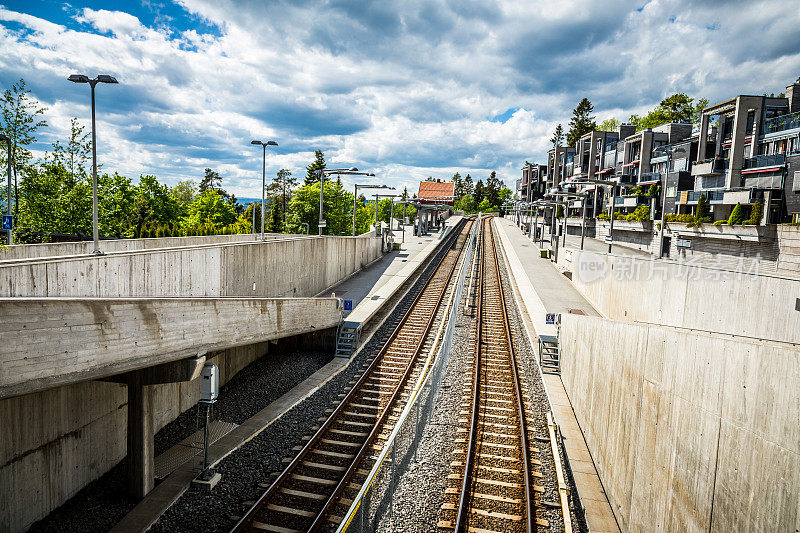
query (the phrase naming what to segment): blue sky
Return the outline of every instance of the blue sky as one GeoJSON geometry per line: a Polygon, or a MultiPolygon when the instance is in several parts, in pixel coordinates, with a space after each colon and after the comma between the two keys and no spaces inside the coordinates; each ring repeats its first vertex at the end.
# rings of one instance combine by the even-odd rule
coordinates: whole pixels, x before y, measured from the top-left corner
{"type": "Polygon", "coordinates": [[[428,176],[447,178],[456,171],[485,179],[493,169],[510,185],[525,161],[542,161],[555,124],[568,122],[572,107],[585,95],[594,103],[597,120],[645,112],[666,95],[679,91],[716,101],[741,93],[779,92],[800,74],[800,8],[796,0],[748,1],[570,1],[408,0],[401,2],[362,2],[351,0],[161,0],[117,2],[14,1],[0,7],[0,82],[4,88],[22,77],[47,110],[48,128],[41,133],[38,155],[67,134],[70,116],[89,126],[88,87],[65,81],[70,73],[109,73],[119,78],[119,85],[97,88],[99,158],[105,169],[132,177],[150,173],[171,184],[183,179],[199,179],[205,167],[215,168],[225,177],[225,185],[239,196],[260,196],[260,151],[248,143],[253,138],[277,140],[281,146],[268,152],[268,174],[287,167],[300,177],[318,147],[335,166],[354,166],[377,173],[375,181],[416,190],[416,182],[428,176]]]}

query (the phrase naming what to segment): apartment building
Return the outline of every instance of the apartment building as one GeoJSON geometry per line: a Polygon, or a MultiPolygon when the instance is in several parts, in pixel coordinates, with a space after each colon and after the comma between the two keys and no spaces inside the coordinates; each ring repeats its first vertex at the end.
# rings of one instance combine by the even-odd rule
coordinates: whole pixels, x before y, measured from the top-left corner
{"type": "Polygon", "coordinates": [[[546,170],[546,179],[545,184],[546,190],[556,186],[572,175],[573,163],[573,159],[576,151],[574,147],[563,147],[560,146],[549,149],[546,170]],[[570,173],[567,173],[568,169],[570,173]]]}
{"type": "Polygon", "coordinates": [[[702,112],[697,158],[692,167],[691,174],[695,179],[694,196],[705,195],[710,205],[714,220],[727,218],[737,202],[748,209],[758,201],[764,206],[764,223],[774,223],[800,218],[800,109],[800,80],[786,87],[786,97],[775,97],[743,95],[706,107],[702,112]],[[709,125],[717,123],[715,142],[711,146],[708,140],[709,125]]]}
{"type": "Polygon", "coordinates": [[[517,195],[517,199],[528,202],[541,197],[547,191],[547,165],[526,162],[522,169],[522,178],[518,180],[517,195]]]}

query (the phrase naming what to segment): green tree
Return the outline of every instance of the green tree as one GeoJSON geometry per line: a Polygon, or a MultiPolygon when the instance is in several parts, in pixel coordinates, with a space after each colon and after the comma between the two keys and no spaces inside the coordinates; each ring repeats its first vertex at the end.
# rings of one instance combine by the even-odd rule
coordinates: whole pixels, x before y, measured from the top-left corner
{"type": "MultiPolygon", "coordinates": [[[[100,235],[111,236],[118,238],[135,236],[131,226],[130,215],[134,210],[136,195],[136,191],[130,179],[115,173],[110,176],[106,174],[98,177],[98,222],[100,235]]],[[[167,224],[173,221],[168,215],[160,219],[160,223],[167,224]]],[[[89,185],[88,178],[84,178],[87,182],[87,190],[89,185]]],[[[171,216],[177,216],[177,210],[171,216]]]]}
{"type": "Polygon", "coordinates": [[[496,177],[496,172],[493,170],[487,180],[484,192],[484,196],[492,206],[500,206],[499,192],[504,186],[501,180],[496,177]]]}
{"type": "MultiPolygon", "coordinates": [[[[23,169],[27,167],[32,158],[32,153],[26,148],[37,141],[36,134],[39,128],[46,127],[48,123],[40,117],[47,110],[29,96],[31,91],[25,87],[25,80],[21,79],[5,90],[0,98],[0,115],[2,119],[0,126],[0,131],[10,139],[12,144],[11,153],[12,166],[14,173],[14,191],[15,213],[19,208],[19,201],[17,176],[23,169]]],[[[6,143],[0,143],[0,153],[4,154],[1,159],[2,168],[7,168],[8,156],[6,143]]]]}
{"type": "Polygon", "coordinates": [[[130,222],[132,233],[138,235],[145,224],[155,224],[171,222],[177,219],[180,211],[178,203],[170,193],[169,188],[164,184],[159,183],[156,177],[151,175],[140,176],[139,184],[135,187],[133,207],[131,214],[130,222]]]}
{"type": "Polygon", "coordinates": [[[693,104],[694,100],[684,93],[677,93],[663,99],[653,110],[649,112],[643,117],[636,115],[632,115],[629,122],[637,126],[637,130],[656,127],[666,123],[694,123],[699,121],[702,111],[708,104],[708,99],[699,99],[696,104],[693,104]]]}
{"type": "Polygon", "coordinates": [[[690,224],[691,225],[700,227],[699,226],[706,222],[710,221],[709,213],[709,209],[707,201],[705,194],[701,194],[698,200],[698,203],[696,207],[694,223],[690,224]]]}
{"type": "Polygon", "coordinates": [[[478,180],[475,186],[474,193],[473,195],[477,204],[481,203],[485,196],[485,188],[482,180],[478,180]]]}
{"type": "Polygon", "coordinates": [[[286,169],[280,169],[273,181],[279,188],[281,197],[281,212],[282,216],[281,227],[281,232],[286,224],[286,220],[287,198],[290,198],[293,190],[297,183],[297,179],[291,177],[292,174],[290,170],[286,169]]]}
{"type": "Polygon", "coordinates": [[[556,127],[552,137],[551,136],[550,142],[554,148],[562,146],[564,139],[564,133],[562,124],[559,123],[556,127]]]}
{"type": "Polygon", "coordinates": [[[464,189],[463,180],[457,171],[453,176],[451,180],[454,184],[454,201],[461,197],[464,193],[464,189]]]}
{"type": "Polygon", "coordinates": [[[315,161],[306,167],[306,175],[304,185],[307,186],[319,181],[319,177],[316,175],[316,171],[321,170],[326,168],[326,162],[322,150],[315,150],[315,161]]]}
{"type": "Polygon", "coordinates": [[[202,193],[208,190],[221,190],[222,177],[219,173],[215,171],[210,168],[204,168],[204,175],[200,182],[199,187],[199,192],[202,193]]]}
{"type": "Polygon", "coordinates": [[[484,198],[480,203],[478,206],[478,211],[483,212],[493,211],[497,208],[491,204],[488,200],[489,199],[484,198]]]}
{"type": "Polygon", "coordinates": [[[231,204],[221,195],[215,190],[207,189],[200,194],[190,206],[188,216],[186,222],[186,226],[201,225],[206,225],[206,234],[212,234],[227,225],[233,223],[236,219],[236,213],[231,204]]]}
{"type": "Polygon", "coordinates": [[[281,202],[277,198],[272,200],[266,227],[266,232],[273,233],[279,233],[283,230],[283,225],[284,216],[281,202]]]}
{"type": "Polygon", "coordinates": [[[566,136],[566,142],[567,146],[574,146],[580,137],[596,128],[595,118],[592,116],[593,106],[589,100],[584,97],[578,104],[573,111],[573,115],[569,124],[569,130],[566,136]]]}
{"type": "MultiPolygon", "coordinates": [[[[352,217],[353,194],[346,191],[339,180],[325,180],[325,189],[323,211],[323,216],[327,223],[327,229],[324,233],[331,235],[347,235],[351,233],[352,217]]],[[[319,182],[299,187],[288,204],[287,227],[290,232],[301,232],[301,224],[306,222],[309,226],[309,234],[316,234],[318,230],[319,202],[320,186],[319,182]]]]}
{"type": "Polygon", "coordinates": [[[464,178],[463,191],[463,195],[474,195],[474,189],[473,180],[470,174],[466,174],[468,175],[464,178]]]}
{"type": "Polygon", "coordinates": [[[474,213],[476,210],[476,203],[473,195],[466,194],[455,202],[455,210],[463,211],[467,214],[474,213]]]}
{"type": "Polygon", "coordinates": [[[56,141],[53,146],[53,160],[56,164],[60,164],[68,170],[73,181],[76,177],[76,170],[78,176],[82,176],[86,175],[85,165],[91,156],[91,143],[89,139],[90,133],[84,133],[84,127],[80,125],[77,118],[73,117],[70,123],[70,135],[65,145],[61,144],[60,141],[56,141]]]}
{"type": "Polygon", "coordinates": [[[746,224],[755,225],[760,225],[763,215],[763,205],[761,201],[757,201],[753,204],[750,216],[746,224]]]}
{"type": "Polygon", "coordinates": [[[179,182],[170,189],[170,193],[180,207],[181,215],[184,216],[188,213],[188,207],[195,199],[198,193],[198,188],[193,180],[184,180],[179,182]]]}
{"type": "Polygon", "coordinates": [[[733,226],[738,224],[742,224],[744,219],[743,212],[741,204],[737,202],[732,211],[729,217],[728,221],[728,225],[733,226]]]}
{"type": "Polygon", "coordinates": [[[603,121],[598,127],[598,131],[612,132],[616,132],[621,124],[620,121],[614,118],[610,118],[603,121]]]}

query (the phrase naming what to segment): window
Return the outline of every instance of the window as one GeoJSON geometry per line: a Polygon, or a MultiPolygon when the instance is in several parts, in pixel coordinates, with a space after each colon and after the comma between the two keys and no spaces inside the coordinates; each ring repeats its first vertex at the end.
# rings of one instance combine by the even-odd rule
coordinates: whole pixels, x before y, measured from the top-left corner
{"type": "Polygon", "coordinates": [[[677,196],[677,187],[673,186],[671,187],[667,187],[666,189],[666,193],[667,197],[673,197],[677,196]]]}

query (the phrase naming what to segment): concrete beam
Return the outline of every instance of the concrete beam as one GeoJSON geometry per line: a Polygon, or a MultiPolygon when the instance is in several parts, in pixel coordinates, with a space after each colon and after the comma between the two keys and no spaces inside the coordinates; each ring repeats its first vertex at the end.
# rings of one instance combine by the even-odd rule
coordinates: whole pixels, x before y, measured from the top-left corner
{"type": "MultiPolygon", "coordinates": [[[[340,300],[332,298],[0,298],[0,399],[82,381],[120,374],[212,352],[335,327],[341,320],[340,300]]],[[[146,382],[153,383],[168,379],[178,379],[197,370],[195,361],[187,368],[180,369],[165,367],[143,377],[146,382]]]]}
{"type": "Polygon", "coordinates": [[[145,368],[131,373],[111,376],[100,379],[103,381],[128,384],[130,381],[131,374],[137,374],[137,379],[144,385],[149,385],[184,382],[193,380],[199,377],[206,359],[206,354],[192,357],[145,368]]]}

